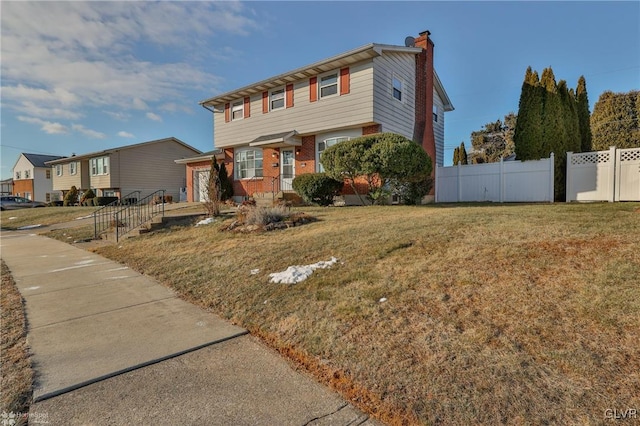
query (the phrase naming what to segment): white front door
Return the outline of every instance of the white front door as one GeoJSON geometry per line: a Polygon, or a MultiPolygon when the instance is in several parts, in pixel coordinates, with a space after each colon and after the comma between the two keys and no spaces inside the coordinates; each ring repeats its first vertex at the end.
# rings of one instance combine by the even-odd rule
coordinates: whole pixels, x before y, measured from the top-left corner
{"type": "Polygon", "coordinates": [[[281,177],[281,191],[292,191],[292,182],[295,175],[295,157],[293,149],[281,149],[281,156],[280,160],[281,167],[280,171],[281,177]]]}
{"type": "Polygon", "coordinates": [[[194,185],[194,201],[206,202],[208,199],[207,189],[210,170],[194,170],[194,177],[193,181],[194,185]]]}

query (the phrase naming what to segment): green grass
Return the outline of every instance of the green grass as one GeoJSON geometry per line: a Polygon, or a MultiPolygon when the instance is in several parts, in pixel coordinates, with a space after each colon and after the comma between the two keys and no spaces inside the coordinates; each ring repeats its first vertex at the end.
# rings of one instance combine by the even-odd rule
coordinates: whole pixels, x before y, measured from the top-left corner
{"type": "Polygon", "coordinates": [[[203,227],[184,226],[95,249],[100,253],[154,277],[174,289],[185,298],[246,328],[371,414],[389,424],[604,424],[606,409],[640,408],[640,203],[604,203],[600,204],[453,205],[328,208],[303,208],[319,221],[286,230],[261,233],[219,232],[219,223],[203,227]],[[316,271],[308,280],[294,285],[269,283],[269,273],[282,271],[291,265],[310,264],[335,256],[341,261],[330,269],[316,271]]]}

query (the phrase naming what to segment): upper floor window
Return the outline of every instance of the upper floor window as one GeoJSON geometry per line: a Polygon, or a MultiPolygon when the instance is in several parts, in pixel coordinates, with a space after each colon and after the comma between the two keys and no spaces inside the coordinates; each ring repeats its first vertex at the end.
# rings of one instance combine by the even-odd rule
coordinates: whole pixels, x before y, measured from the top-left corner
{"type": "Polygon", "coordinates": [[[20,171],[16,171],[15,174],[15,179],[17,180],[21,179],[21,173],[20,171]]]}
{"type": "Polygon", "coordinates": [[[272,111],[278,109],[285,108],[285,88],[280,89],[274,90],[270,92],[270,110],[272,111]]]}
{"type": "Polygon", "coordinates": [[[320,77],[320,81],[319,88],[320,98],[322,98],[338,94],[338,71],[330,74],[320,77]]]}
{"type": "Polygon", "coordinates": [[[25,170],[24,174],[25,178],[25,179],[29,179],[30,177],[30,172],[29,170],[25,170]]]}
{"type": "Polygon", "coordinates": [[[395,76],[392,79],[392,85],[393,97],[398,100],[401,101],[403,100],[403,85],[402,80],[401,80],[395,76]]]}
{"type": "Polygon", "coordinates": [[[433,105],[433,121],[436,122],[438,121],[438,107],[437,105],[433,105]]]}
{"type": "Polygon", "coordinates": [[[234,120],[238,120],[243,118],[244,108],[243,102],[242,100],[232,104],[231,119],[234,120]]]}
{"type": "Polygon", "coordinates": [[[55,166],[56,170],[56,176],[62,176],[63,174],[63,168],[61,164],[59,164],[55,166]]]}
{"type": "Polygon", "coordinates": [[[263,156],[262,149],[248,148],[250,149],[244,149],[236,150],[235,155],[236,169],[235,175],[236,179],[245,179],[255,177],[263,177],[263,156]]]}
{"type": "Polygon", "coordinates": [[[325,172],[324,168],[320,162],[322,152],[331,146],[343,141],[349,140],[349,137],[333,137],[317,142],[316,153],[316,162],[317,166],[316,168],[318,172],[325,172]]]}
{"type": "Polygon", "coordinates": [[[77,162],[72,162],[70,163],[69,164],[69,171],[70,175],[75,175],[77,172],[77,162]]]}
{"type": "Polygon", "coordinates": [[[109,157],[100,157],[91,159],[91,175],[93,176],[100,175],[104,175],[108,174],[109,164],[109,157]]]}
{"type": "Polygon", "coordinates": [[[46,172],[45,173],[46,179],[51,179],[51,171],[52,170],[48,169],[44,171],[46,172]]]}

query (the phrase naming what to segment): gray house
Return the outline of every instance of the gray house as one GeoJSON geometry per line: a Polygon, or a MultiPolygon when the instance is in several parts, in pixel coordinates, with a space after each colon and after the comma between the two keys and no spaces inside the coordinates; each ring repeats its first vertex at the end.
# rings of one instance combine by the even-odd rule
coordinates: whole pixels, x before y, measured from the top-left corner
{"type": "Polygon", "coordinates": [[[101,151],[67,157],[47,162],[52,169],[53,189],[66,193],[73,185],[81,192],[91,188],[98,196],[112,196],[123,197],[134,191],[141,191],[141,198],[158,190],[163,190],[175,200],[179,200],[181,191],[186,186],[185,177],[185,165],[174,162],[176,159],[189,158],[201,153],[198,149],[194,148],[174,137],[108,149],[101,151]]]}

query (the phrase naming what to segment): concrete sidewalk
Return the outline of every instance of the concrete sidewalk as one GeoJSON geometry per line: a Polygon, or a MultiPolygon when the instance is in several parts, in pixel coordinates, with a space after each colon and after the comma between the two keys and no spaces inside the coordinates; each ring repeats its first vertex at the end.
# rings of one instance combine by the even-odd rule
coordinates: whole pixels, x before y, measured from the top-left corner
{"type": "Polygon", "coordinates": [[[3,232],[1,236],[1,252],[25,300],[28,325],[28,342],[36,375],[31,419],[46,419],[51,424],[292,424],[376,424],[362,413],[305,375],[293,371],[288,363],[243,330],[179,298],[168,289],[149,278],[105,258],[58,241],[25,232],[3,232]]]}

